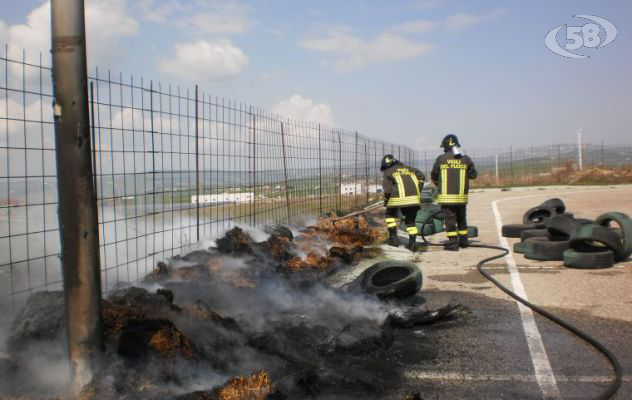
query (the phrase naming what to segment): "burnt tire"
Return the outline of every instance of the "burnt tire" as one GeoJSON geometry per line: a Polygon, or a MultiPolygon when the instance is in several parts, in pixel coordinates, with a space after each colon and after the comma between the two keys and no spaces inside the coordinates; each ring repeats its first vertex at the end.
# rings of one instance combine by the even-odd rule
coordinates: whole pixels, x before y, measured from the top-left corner
{"type": "Polygon", "coordinates": [[[503,237],[512,238],[520,238],[523,231],[531,229],[536,229],[537,225],[535,224],[506,224],[502,226],[501,232],[503,237]]]}
{"type": "Polygon", "coordinates": [[[544,237],[548,235],[548,230],[546,229],[530,229],[522,231],[520,237],[522,241],[534,237],[544,237]]]}
{"type": "Polygon", "coordinates": [[[534,207],[528,210],[523,216],[523,223],[526,224],[542,223],[553,216],[558,215],[553,207],[543,206],[537,206],[539,207],[534,207]]]}
{"type": "Polygon", "coordinates": [[[562,261],[564,252],[570,248],[570,241],[551,241],[546,237],[535,237],[529,239],[524,242],[524,256],[528,259],[542,261],[562,261]]]}
{"type": "Polygon", "coordinates": [[[478,227],[474,226],[469,226],[467,227],[468,235],[467,233],[468,238],[474,238],[478,237],[479,234],[478,227]]]}
{"type": "Polygon", "coordinates": [[[516,253],[521,254],[525,252],[524,247],[525,245],[523,241],[514,243],[513,248],[513,252],[516,253]]]}
{"type": "Polygon", "coordinates": [[[553,198],[543,202],[540,207],[546,207],[554,209],[557,214],[564,214],[566,211],[566,207],[564,203],[561,199],[557,198],[553,198]]]}
{"type": "Polygon", "coordinates": [[[593,247],[585,248],[580,251],[573,249],[569,249],[564,252],[564,265],[569,268],[586,269],[598,269],[609,268],[613,266],[615,262],[615,256],[613,251],[600,249],[593,247]]]}
{"type": "Polygon", "coordinates": [[[619,225],[620,232],[619,236],[621,237],[623,248],[621,259],[627,259],[632,253],[632,219],[626,214],[618,212],[608,212],[599,216],[595,221],[598,225],[606,226],[609,227],[612,221],[619,225]]]}
{"type": "Polygon", "coordinates": [[[557,215],[552,217],[546,221],[547,229],[548,233],[552,239],[555,238],[560,237],[564,238],[568,240],[570,236],[578,227],[582,225],[580,222],[572,218],[562,215],[557,215]]]}
{"type": "Polygon", "coordinates": [[[624,251],[623,242],[619,237],[615,231],[608,227],[602,225],[592,224],[585,224],[587,225],[582,225],[573,232],[570,237],[570,241],[573,248],[578,249],[592,247],[599,249],[605,250],[605,248],[612,250],[617,261],[624,259],[624,251]]]}
{"type": "Polygon", "coordinates": [[[401,261],[383,261],[373,265],[365,270],[362,274],[360,283],[362,290],[366,293],[378,296],[380,298],[403,297],[414,295],[421,289],[422,283],[422,274],[419,268],[413,263],[401,261]]]}

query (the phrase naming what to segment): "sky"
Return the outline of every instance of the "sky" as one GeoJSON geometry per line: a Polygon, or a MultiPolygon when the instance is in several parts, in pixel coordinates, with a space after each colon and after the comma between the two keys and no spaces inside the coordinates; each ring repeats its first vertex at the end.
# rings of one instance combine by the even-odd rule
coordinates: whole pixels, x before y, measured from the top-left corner
{"type": "MultiPolygon", "coordinates": [[[[632,33],[628,27],[632,17],[631,1],[488,1],[414,0],[392,1],[317,1],[113,0],[85,0],[90,70],[99,69],[188,88],[198,83],[202,91],[257,106],[292,118],[313,121],[357,131],[367,136],[414,146],[418,149],[436,149],[445,133],[456,132],[465,148],[520,146],[573,142],[579,129],[585,142],[632,143],[632,33]],[[579,26],[592,22],[573,15],[593,15],[607,19],[617,27],[616,40],[601,48],[581,48],[573,52],[590,58],[566,58],[555,54],[544,45],[547,33],[560,25],[579,26]]],[[[2,1],[0,43],[9,43],[10,56],[25,50],[28,57],[48,56],[50,44],[50,3],[40,0],[2,1]]],[[[564,26],[556,38],[562,48],[567,43],[564,26]]],[[[601,31],[600,39],[603,43],[606,33],[601,31]]]]}

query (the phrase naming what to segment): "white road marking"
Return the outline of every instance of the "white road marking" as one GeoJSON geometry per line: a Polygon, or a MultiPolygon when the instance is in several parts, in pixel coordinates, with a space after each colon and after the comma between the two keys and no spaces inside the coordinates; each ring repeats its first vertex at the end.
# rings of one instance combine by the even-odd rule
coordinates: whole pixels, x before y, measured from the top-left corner
{"type": "MultiPolygon", "coordinates": [[[[420,379],[444,381],[449,380],[478,381],[506,381],[529,382],[537,382],[537,377],[532,375],[516,374],[479,374],[473,373],[451,372],[419,371],[405,371],[405,377],[412,379],[420,379]]],[[[575,376],[561,375],[556,377],[558,382],[594,383],[605,383],[613,381],[611,376],[602,376],[596,375],[594,376],[580,375],[575,376]]],[[[624,376],[622,381],[632,382],[632,376],[624,376]]]]}
{"type": "MultiPolygon", "coordinates": [[[[554,373],[551,366],[539,331],[536,324],[532,310],[521,303],[517,302],[534,369],[536,381],[539,385],[544,397],[557,399],[561,398],[554,373]]],[[[507,239],[501,235],[502,221],[497,202],[510,199],[493,200],[492,207],[496,222],[499,241],[501,246],[509,250],[509,253],[505,257],[509,272],[513,289],[516,294],[526,300],[528,299],[517,269],[512,250],[508,243],[507,239]]]]}

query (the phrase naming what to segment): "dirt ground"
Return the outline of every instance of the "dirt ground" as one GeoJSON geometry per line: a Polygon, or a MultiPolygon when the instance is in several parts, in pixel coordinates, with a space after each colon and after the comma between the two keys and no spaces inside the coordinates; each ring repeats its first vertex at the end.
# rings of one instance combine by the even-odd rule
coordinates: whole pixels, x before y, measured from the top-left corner
{"type": "MultiPolygon", "coordinates": [[[[476,269],[476,264],[481,258],[493,255],[496,251],[471,248],[453,254],[435,246],[415,255],[402,248],[383,247],[386,257],[414,261],[421,267],[424,277],[422,295],[429,306],[444,304],[449,301],[461,303],[472,311],[465,320],[417,330],[406,345],[410,355],[401,392],[389,395],[394,399],[412,391],[418,391],[424,399],[556,398],[593,399],[613,377],[610,366],[602,356],[590,347],[553,323],[518,307],[517,303],[485,279],[476,269]]],[[[576,270],[565,268],[561,262],[538,262],[525,259],[521,254],[511,254],[517,268],[513,274],[509,273],[507,259],[496,260],[486,268],[509,289],[521,284],[528,299],[567,320],[601,341],[617,356],[623,367],[624,382],[615,399],[632,399],[632,263],[630,259],[606,270],[576,270]]],[[[557,187],[514,189],[508,191],[492,190],[477,190],[471,193],[468,209],[469,224],[479,226],[480,242],[499,244],[500,224],[521,222],[523,212],[554,196],[563,199],[569,211],[578,217],[595,219],[602,212],[619,211],[632,215],[632,185],[607,187],[557,187]],[[496,206],[500,221],[493,213],[496,206]]],[[[343,283],[362,271],[367,264],[361,264],[351,272],[331,279],[343,283]]],[[[445,240],[445,235],[435,235],[433,241],[445,240]]],[[[518,239],[509,239],[510,246],[518,239]]]]}

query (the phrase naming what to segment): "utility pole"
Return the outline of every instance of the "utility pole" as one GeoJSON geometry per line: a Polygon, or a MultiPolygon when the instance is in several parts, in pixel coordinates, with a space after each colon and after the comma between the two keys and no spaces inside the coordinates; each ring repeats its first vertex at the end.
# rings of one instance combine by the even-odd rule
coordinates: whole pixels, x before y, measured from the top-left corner
{"type": "Polygon", "coordinates": [[[581,135],[581,129],[577,132],[578,148],[578,167],[580,171],[583,170],[582,150],[581,135]]]}
{"type": "Polygon", "coordinates": [[[56,156],[58,180],[59,219],[69,356],[73,393],[78,395],[82,387],[90,382],[99,354],[103,348],[103,334],[101,310],[101,293],[99,247],[96,197],[93,188],[93,177],[89,125],[84,0],[51,0],[53,73],[56,156]]]}

